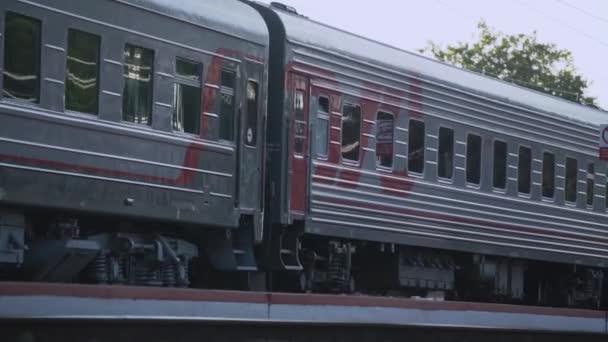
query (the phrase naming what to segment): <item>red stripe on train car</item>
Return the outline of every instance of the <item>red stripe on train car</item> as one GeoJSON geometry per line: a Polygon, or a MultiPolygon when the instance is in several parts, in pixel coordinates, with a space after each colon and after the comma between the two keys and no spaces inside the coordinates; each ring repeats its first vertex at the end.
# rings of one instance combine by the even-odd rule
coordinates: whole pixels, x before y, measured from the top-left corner
{"type": "Polygon", "coordinates": [[[59,169],[59,170],[85,174],[118,178],[119,179],[128,179],[183,187],[191,184],[195,175],[196,171],[187,169],[195,169],[198,163],[200,157],[201,151],[191,144],[186,150],[182,169],[179,175],[175,178],[160,177],[152,175],[136,173],[112,169],[101,168],[50,160],[24,157],[4,154],[0,154],[0,161],[16,163],[18,165],[26,165],[45,168],[59,169]]]}

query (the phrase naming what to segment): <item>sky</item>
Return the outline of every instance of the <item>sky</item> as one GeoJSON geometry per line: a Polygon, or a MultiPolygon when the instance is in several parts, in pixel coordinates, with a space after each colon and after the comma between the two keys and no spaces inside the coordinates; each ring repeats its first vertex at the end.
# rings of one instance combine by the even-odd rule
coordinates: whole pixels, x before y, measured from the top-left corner
{"type": "MultiPolygon", "coordinates": [[[[555,43],[559,49],[566,49],[572,52],[575,66],[578,72],[591,83],[586,95],[597,97],[600,107],[608,111],[608,0],[429,0],[375,0],[371,1],[355,0],[279,0],[284,4],[294,7],[300,13],[314,20],[407,50],[414,52],[427,46],[430,41],[446,46],[460,41],[465,42],[474,42],[478,31],[477,24],[482,18],[492,29],[508,34],[531,33],[536,30],[540,42],[555,43]]],[[[273,0],[259,0],[268,4],[273,0]]]]}

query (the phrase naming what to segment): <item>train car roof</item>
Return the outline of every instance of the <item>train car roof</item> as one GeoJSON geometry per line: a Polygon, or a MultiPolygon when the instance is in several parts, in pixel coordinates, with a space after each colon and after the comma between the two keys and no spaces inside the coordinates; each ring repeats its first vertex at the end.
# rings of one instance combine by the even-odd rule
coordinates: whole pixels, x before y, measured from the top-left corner
{"type": "Polygon", "coordinates": [[[237,0],[115,0],[159,13],[219,32],[227,34],[247,40],[264,46],[268,45],[268,30],[264,21],[257,11],[251,7],[237,0]]]}
{"type": "Polygon", "coordinates": [[[567,119],[577,121],[584,124],[597,126],[601,124],[608,124],[608,112],[581,105],[513,84],[454,66],[414,53],[396,48],[392,46],[344,31],[273,6],[269,6],[282,20],[288,40],[306,44],[325,50],[341,54],[394,69],[416,74],[436,81],[440,80],[469,92],[535,110],[549,112],[567,119]]]}

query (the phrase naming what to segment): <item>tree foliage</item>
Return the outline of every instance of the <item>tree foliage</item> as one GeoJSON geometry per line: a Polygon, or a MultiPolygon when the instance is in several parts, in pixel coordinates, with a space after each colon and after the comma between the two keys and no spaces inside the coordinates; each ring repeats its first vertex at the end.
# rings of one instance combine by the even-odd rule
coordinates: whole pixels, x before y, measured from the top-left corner
{"type": "Polygon", "coordinates": [[[596,98],[585,96],[585,92],[590,82],[578,74],[573,64],[573,59],[570,51],[559,49],[555,44],[538,42],[536,33],[511,35],[493,31],[483,21],[478,24],[479,32],[478,42],[470,43],[459,42],[454,45],[448,45],[445,49],[432,41],[420,52],[430,52],[438,59],[454,65],[478,72],[542,92],[586,105],[597,107],[596,98]]]}

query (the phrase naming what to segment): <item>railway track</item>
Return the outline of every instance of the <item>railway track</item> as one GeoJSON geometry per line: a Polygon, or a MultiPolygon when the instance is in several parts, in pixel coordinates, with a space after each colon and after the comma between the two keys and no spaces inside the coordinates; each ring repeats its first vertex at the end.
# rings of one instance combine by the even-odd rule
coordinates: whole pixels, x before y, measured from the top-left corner
{"type": "Polygon", "coordinates": [[[409,341],[511,341],[516,338],[525,341],[604,341],[608,338],[608,312],[596,311],[455,302],[436,302],[410,299],[298,294],[240,292],[205,290],[62,284],[16,283],[0,283],[0,327],[5,341],[51,342],[64,341],[147,341],[276,341],[383,341],[402,340],[406,335],[409,341]]]}

